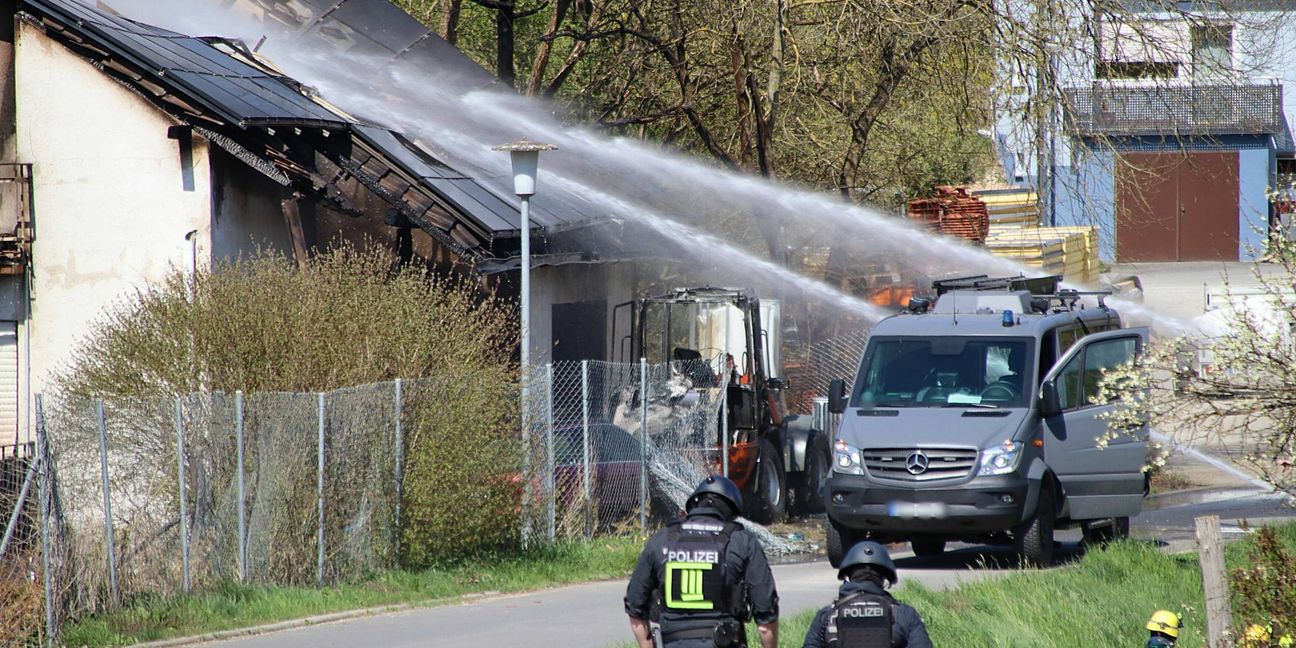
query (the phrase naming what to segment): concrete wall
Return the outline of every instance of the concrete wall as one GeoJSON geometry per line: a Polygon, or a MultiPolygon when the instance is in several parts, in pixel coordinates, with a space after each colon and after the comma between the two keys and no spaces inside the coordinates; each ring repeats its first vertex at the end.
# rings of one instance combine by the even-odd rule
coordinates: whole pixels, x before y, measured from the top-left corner
{"type": "MultiPolygon", "coordinates": [[[[555,266],[534,268],[532,272],[532,293],[531,306],[532,362],[537,365],[552,360],[555,336],[552,327],[552,306],[556,304],[607,300],[607,340],[612,341],[614,333],[611,329],[613,320],[613,311],[616,305],[634,299],[637,273],[633,263],[616,263],[612,264],[555,266]]],[[[605,359],[616,360],[615,356],[605,359]]]]}
{"type": "Polygon", "coordinates": [[[197,229],[199,249],[210,250],[211,194],[207,143],[194,139],[191,166],[182,169],[179,143],[166,133],[176,122],[28,24],[19,22],[16,49],[18,159],[34,163],[34,203],[36,235],[34,247],[31,336],[32,388],[44,390],[51,371],[66,360],[89,326],[110,305],[133,290],[164,276],[171,267],[186,264],[186,233],[197,229]]]}
{"type": "Polygon", "coordinates": [[[251,252],[259,247],[288,255],[292,255],[292,244],[280,202],[285,195],[283,187],[217,147],[211,147],[210,154],[212,185],[211,232],[210,260],[232,259],[251,252]]]}

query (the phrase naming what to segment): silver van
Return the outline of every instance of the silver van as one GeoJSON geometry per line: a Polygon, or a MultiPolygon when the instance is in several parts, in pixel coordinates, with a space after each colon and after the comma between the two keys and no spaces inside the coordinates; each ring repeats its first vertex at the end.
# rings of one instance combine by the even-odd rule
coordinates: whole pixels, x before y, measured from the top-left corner
{"type": "Polygon", "coordinates": [[[1048,566],[1053,559],[1055,529],[1080,525],[1088,542],[1128,536],[1130,517],[1139,514],[1145,494],[1146,426],[1117,435],[1103,448],[1099,442],[1109,429],[1103,415],[1118,405],[1099,402],[1098,385],[1104,371],[1132,361],[1148,343],[1146,328],[1122,328],[1120,317],[1098,297],[1096,305],[1084,305],[1093,295],[1058,289],[1059,277],[1033,279],[973,277],[934,283],[937,301],[914,299],[908,312],[882,320],[872,329],[853,387],[836,380],[829,393],[829,410],[842,416],[833,447],[833,467],[825,486],[828,555],[834,567],[853,542],[866,538],[887,542],[909,541],[918,556],[940,555],[948,541],[1013,545],[1026,563],[1048,566]]]}

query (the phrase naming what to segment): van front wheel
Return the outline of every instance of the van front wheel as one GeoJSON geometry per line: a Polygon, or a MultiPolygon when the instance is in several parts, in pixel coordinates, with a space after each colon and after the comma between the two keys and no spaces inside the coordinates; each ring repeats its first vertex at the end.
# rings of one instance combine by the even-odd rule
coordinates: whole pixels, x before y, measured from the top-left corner
{"type": "Polygon", "coordinates": [[[858,540],[860,536],[851,530],[838,525],[829,517],[825,517],[826,545],[827,554],[831,567],[838,569],[845,554],[858,540]]]}
{"type": "Polygon", "coordinates": [[[1024,565],[1039,567],[1047,567],[1052,565],[1054,557],[1054,535],[1055,513],[1054,497],[1051,489],[1046,486],[1041,489],[1036,510],[1030,519],[1015,529],[1013,536],[1014,546],[1024,565]]]}

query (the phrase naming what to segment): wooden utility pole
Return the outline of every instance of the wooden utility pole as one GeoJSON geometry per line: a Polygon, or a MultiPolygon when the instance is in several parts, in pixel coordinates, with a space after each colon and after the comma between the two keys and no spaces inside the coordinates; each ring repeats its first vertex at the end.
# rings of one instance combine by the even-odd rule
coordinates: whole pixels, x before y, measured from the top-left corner
{"type": "Polygon", "coordinates": [[[1231,610],[1224,559],[1222,535],[1220,529],[1218,516],[1211,515],[1196,518],[1195,522],[1199,559],[1202,573],[1207,625],[1208,648],[1228,648],[1232,646],[1231,618],[1231,610]]]}

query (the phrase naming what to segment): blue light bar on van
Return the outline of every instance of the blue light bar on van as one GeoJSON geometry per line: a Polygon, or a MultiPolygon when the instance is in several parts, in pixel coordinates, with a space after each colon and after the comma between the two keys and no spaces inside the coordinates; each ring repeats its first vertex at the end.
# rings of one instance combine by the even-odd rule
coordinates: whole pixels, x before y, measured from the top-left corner
{"type": "Polygon", "coordinates": [[[1002,314],[1002,325],[1005,327],[1010,327],[1014,325],[1014,315],[1012,310],[1005,309],[1002,314]]]}

